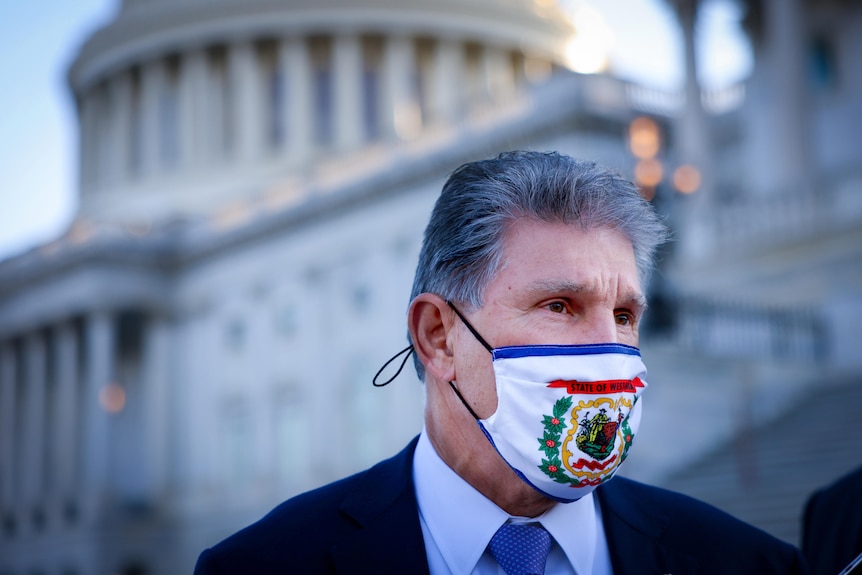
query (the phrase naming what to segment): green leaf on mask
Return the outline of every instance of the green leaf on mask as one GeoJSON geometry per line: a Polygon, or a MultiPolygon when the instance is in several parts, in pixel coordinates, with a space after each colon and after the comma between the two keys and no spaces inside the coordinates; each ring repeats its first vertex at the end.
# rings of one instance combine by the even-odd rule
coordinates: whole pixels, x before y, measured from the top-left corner
{"type": "Polygon", "coordinates": [[[565,418],[561,417],[556,417],[545,415],[543,417],[543,424],[546,430],[555,432],[560,434],[565,427],[565,418]],[[557,423],[553,423],[556,419],[557,423]]]}
{"type": "Polygon", "coordinates": [[[572,405],[572,396],[565,396],[557,401],[554,406],[553,411],[553,417],[560,419],[568,412],[572,405]]]}

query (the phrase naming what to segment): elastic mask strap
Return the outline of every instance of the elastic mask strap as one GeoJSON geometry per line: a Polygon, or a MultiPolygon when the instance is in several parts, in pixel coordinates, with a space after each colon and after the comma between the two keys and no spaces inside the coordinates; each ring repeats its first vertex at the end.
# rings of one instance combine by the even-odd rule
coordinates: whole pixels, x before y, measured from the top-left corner
{"type": "Polygon", "coordinates": [[[493,354],[493,349],[454,305],[452,303],[450,300],[446,300],[446,302],[452,309],[478,341],[482,345],[483,345],[488,352],[493,354]]]}
{"type": "Polygon", "coordinates": [[[455,385],[453,381],[449,381],[449,383],[455,393],[462,403],[473,417],[478,421],[480,420],[479,416],[477,415],[465,400],[455,385]]]}
{"type": "Polygon", "coordinates": [[[378,387],[382,387],[387,385],[396,379],[403,369],[407,361],[414,351],[413,345],[409,345],[384,363],[384,364],[375,375],[372,381],[373,386],[378,387]],[[385,381],[381,383],[377,381],[383,371],[402,354],[406,354],[403,359],[395,374],[385,381]]]}

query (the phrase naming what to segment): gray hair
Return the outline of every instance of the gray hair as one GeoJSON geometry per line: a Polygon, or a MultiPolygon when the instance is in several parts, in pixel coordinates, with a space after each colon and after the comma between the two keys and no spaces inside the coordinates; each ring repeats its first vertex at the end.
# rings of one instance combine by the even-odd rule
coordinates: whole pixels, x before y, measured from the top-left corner
{"type": "MultiPolygon", "coordinates": [[[[645,289],[653,267],[656,248],[668,239],[668,231],[650,203],[643,198],[633,184],[616,172],[589,161],[578,160],[555,152],[512,151],[501,154],[495,158],[463,164],[452,173],[442,189],[425,232],[412,289],[411,300],[421,293],[434,293],[445,299],[475,308],[482,306],[485,289],[501,267],[504,235],[516,220],[526,217],[550,223],[578,224],[584,229],[603,227],[620,230],[632,243],[641,286],[645,289]]],[[[419,378],[424,380],[424,366],[414,357],[419,378]]]]}

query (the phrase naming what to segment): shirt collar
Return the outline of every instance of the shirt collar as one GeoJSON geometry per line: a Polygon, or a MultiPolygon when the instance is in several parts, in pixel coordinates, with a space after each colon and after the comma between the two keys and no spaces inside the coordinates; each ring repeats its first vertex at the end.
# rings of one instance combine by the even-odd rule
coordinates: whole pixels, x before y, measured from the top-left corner
{"type": "Polygon", "coordinates": [[[511,517],[452,470],[439,456],[423,429],[414,454],[414,483],[420,513],[436,545],[452,573],[469,573],[473,571],[493,535],[506,521],[523,522],[539,522],[548,530],[578,573],[591,573],[595,553],[598,523],[594,497],[590,494],[573,503],[555,505],[538,518],[511,517]]]}

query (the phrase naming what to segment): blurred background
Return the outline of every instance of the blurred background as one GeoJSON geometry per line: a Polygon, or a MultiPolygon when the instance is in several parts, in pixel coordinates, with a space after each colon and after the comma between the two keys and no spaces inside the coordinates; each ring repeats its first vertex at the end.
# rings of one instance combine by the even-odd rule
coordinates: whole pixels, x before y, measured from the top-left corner
{"type": "Polygon", "coordinates": [[[675,231],[649,287],[651,306],[641,333],[650,384],[639,440],[622,473],[704,499],[796,545],[806,495],[862,463],[862,446],[853,431],[862,394],[862,151],[857,138],[862,125],[862,5],[851,0],[398,0],[89,0],[72,3],[44,0],[0,7],[4,117],[0,137],[0,575],[189,574],[199,551],[257,518],[287,497],[366,467],[400,450],[422,426],[422,387],[411,370],[385,389],[370,386],[378,367],[405,345],[405,313],[423,227],[447,174],[461,163],[517,148],[552,150],[600,161],[633,178],[675,231]]]}

